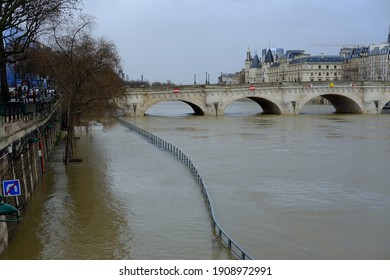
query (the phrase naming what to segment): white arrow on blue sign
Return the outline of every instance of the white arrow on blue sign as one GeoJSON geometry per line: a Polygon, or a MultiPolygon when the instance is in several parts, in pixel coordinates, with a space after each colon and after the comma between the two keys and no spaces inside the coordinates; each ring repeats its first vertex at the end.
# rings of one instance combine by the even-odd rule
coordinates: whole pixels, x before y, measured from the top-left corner
{"type": "Polygon", "coordinates": [[[21,195],[20,180],[6,180],[8,181],[3,181],[3,195],[4,197],[11,196],[17,196],[21,195]]]}

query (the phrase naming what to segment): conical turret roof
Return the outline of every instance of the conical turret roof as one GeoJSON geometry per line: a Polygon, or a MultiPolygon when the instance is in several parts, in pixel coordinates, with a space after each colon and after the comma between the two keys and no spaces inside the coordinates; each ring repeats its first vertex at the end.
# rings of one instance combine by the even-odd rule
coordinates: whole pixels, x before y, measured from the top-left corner
{"type": "Polygon", "coordinates": [[[259,58],[257,54],[253,57],[253,58],[251,66],[251,68],[261,68],[261,66],[262,66],[259,58]]]}
{"type": "Polygon", "coordinates": [[[266,54],[264,62],[267,64],[272,64],[274,61],[274,59],[271,49],[268,49],[267,53],[266,54]]]}

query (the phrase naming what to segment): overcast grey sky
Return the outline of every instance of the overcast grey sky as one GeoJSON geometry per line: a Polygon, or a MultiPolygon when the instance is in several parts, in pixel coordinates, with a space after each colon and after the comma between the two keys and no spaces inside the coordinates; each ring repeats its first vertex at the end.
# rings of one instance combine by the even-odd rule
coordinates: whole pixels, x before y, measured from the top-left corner
{"type": "Polygon", "coordinates": [[[233,73],[243,69],[248,47],[255,53],[261,54],[261,50],[269,46],[290,49],[302,49],[311,54],[337,54],[341,46],[324,46],[336,44],[364,44],[386,42],[390,23],[390,0],[384,0],[229,0],[84,0],[84,12],[95,16],[96,24],[95,35],[108,38],[115,43],[121,56],[123,69],[130,79],[140,79],[142,74],[145,80],[166,82],[168,79],[178,84],[192,84],[196,73],[198,83],[205,83],[205,72],[210,73],[211,82],[215,83],[221,72],[233,73]]]}

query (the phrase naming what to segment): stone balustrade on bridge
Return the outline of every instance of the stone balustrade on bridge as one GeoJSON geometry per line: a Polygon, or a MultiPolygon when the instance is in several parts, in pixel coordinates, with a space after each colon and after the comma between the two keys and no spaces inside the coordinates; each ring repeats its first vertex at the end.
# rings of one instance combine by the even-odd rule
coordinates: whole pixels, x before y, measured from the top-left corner
{"type": "Polygon", "coordinates": [[[146,111],[155,104],[166,101],[180,101],[190,105],[196,115],[223,115],[226,108],[233,102],[244,98],[248,98],[258,103],[265,114],[287,114],[291,115],[300,113],[304,105],[316,98],[322,97],[329,101],[335,108],[336,113],[371,114],[378,114],[390,100],[390,83],[381,82],[363,83],[351,83],[342,82],[333,84],[296,83],[241,85],[224,85],[180,86],[173,88],[128,88],[126,96],[120,103],[124,113],[129,116],[144,116],[146,111]]]}

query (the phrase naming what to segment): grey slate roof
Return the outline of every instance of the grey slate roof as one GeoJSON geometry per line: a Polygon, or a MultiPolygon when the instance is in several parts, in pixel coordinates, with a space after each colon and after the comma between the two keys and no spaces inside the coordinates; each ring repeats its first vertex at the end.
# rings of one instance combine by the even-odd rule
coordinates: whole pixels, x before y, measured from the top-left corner
{"type": "Polygon", "coordinates": [[[257,54],[256,54],[253,59],[252,62],[251,68],[261,68],[261,66],[262,66],[259,58],[257,54]]]}
{"type": "Polygon", "coordinates": [[[335,55],[325,55],[323,56],[319,55],[317,56],[313,56],[305,57],[293,60],[292,62],[291,60],[291,64],[295,64],[314,63],[343,63],[345,59],[344,58],[343,56],[335,55]]]}
{"type": "Polygon", "coordinates": [[[271,49],[268,49],[267,54],[266,52],[265,61],[263,61],[267,64],[272,64],[274,61],[274,59],[271,49]]]}
{"type": "Polygon", "coordinates": [[[284,58],[288,59],[289,60],[296,59],[294,58],[300,55],[303,55],[304,54],[304,50],[287,50],[284,56],[284,58]]]}

